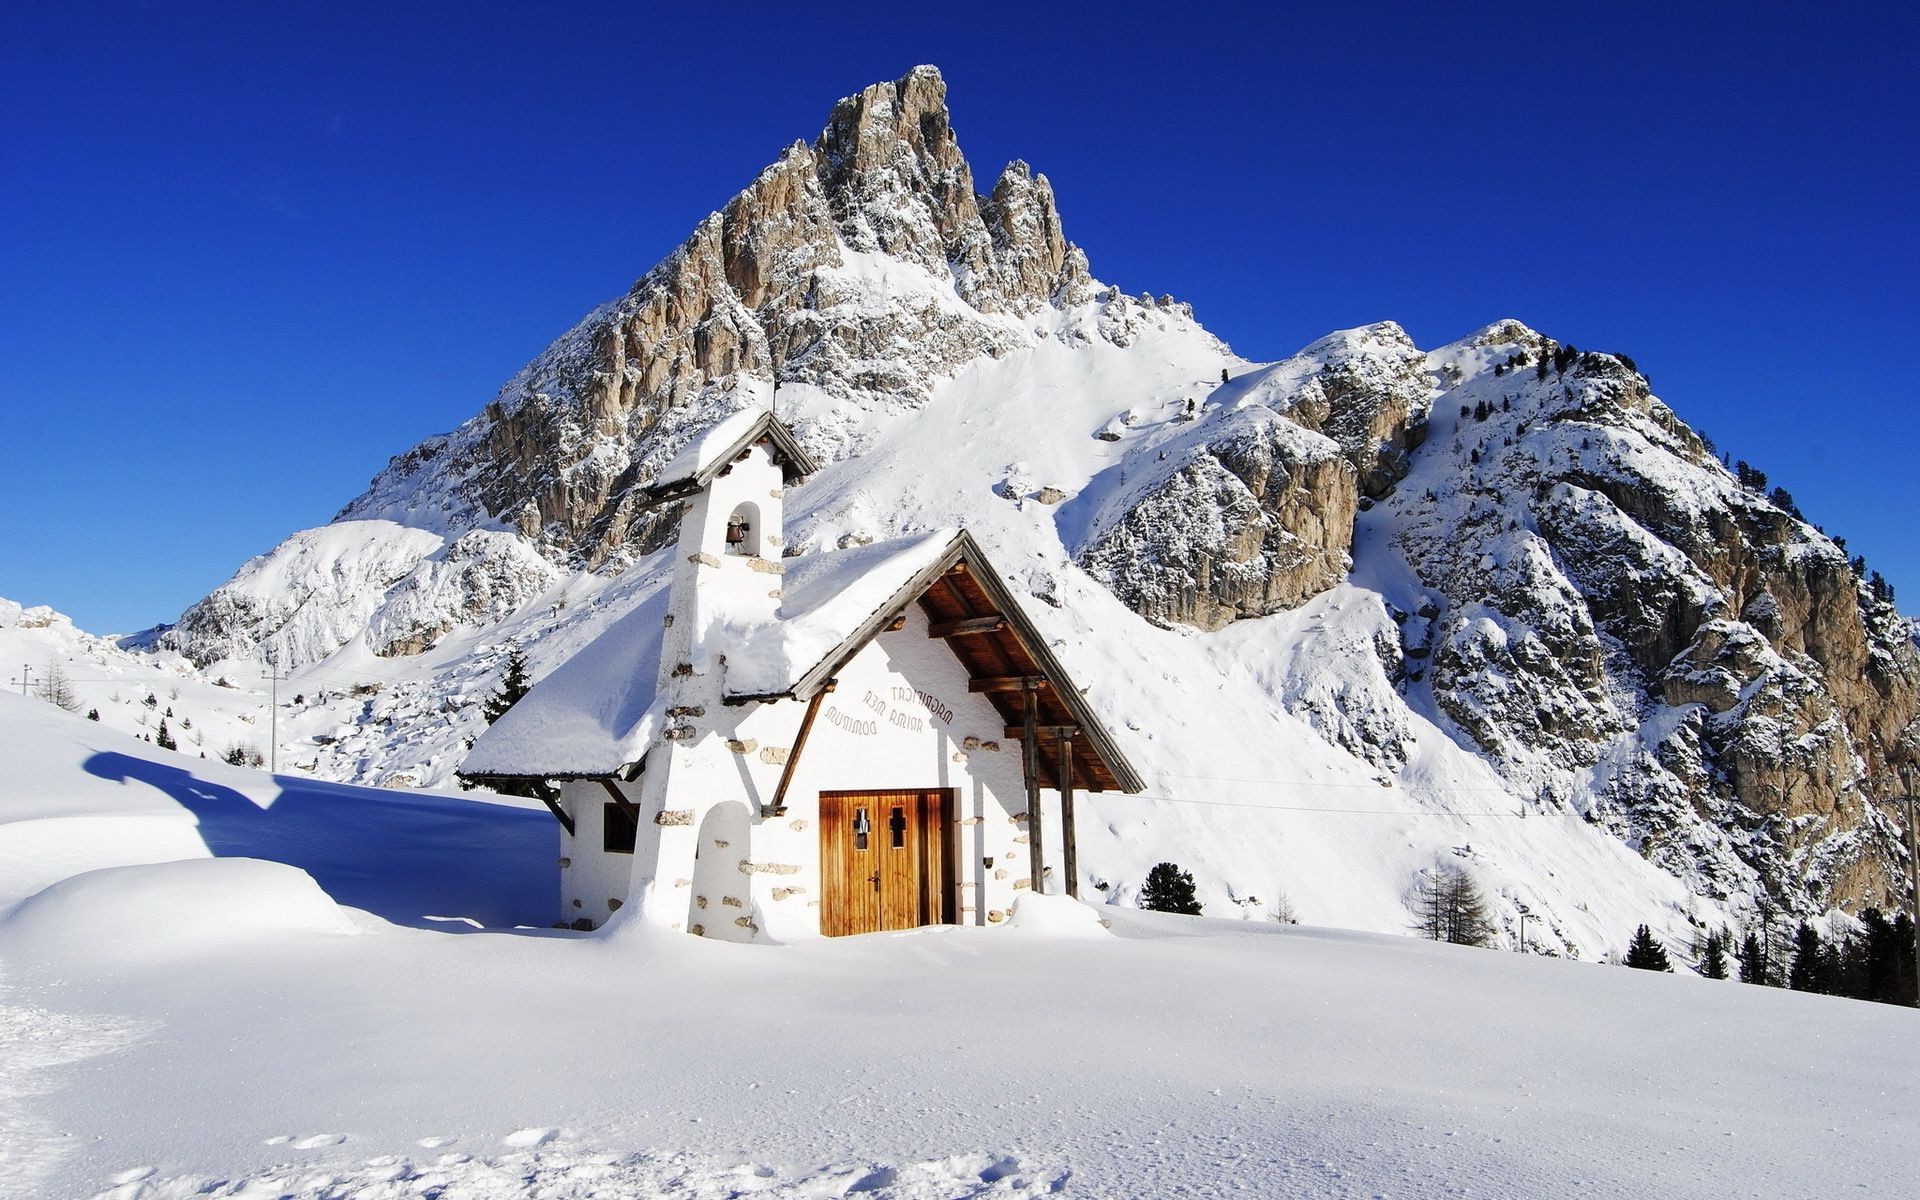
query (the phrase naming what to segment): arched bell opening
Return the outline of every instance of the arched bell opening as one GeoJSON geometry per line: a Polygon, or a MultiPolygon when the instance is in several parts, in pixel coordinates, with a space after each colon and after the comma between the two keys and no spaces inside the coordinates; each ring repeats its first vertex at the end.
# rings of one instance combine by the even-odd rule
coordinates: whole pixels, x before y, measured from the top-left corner
{"type": "Polygon", "coordinates": [[[761,555],[762,522],[758,506],[750,502],[745,502],[736,507],[728,518],[725,531],[725,552],[730,555],[757,556],[761,555]]]}

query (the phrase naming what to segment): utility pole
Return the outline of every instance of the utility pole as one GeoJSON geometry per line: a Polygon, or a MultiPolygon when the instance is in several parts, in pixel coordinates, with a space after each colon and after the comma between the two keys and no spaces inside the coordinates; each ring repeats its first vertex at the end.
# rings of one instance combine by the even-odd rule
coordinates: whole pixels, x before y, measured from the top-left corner
{"type": "Polygon", "coordinates": [[[1916,1004],[1920,1004],[1920,834],[1916,833],[1915,809],[1916,805],[1913,781],[1913,766],[1905,763],[1900,769],[1905,795],[1906,829],[1909,852],[1909,880],[1910,886],[1909,911],[1914,931],[1915,949],[1916,1004]]]}
{"type": "Polygon", "coordinates": [[[267,656],[270,674],[270,774],[277,774],[277,752],[278,748],[277,729],[277,685],[279,676],[271,651],[267,656]]]}
{"type": "Polygon", "coordinates": [[[29,696],[29,685],[31,670],[31,666],[27,664],[23,664],[21,677],[19,681],[21,688],[23,697],[29,696]]]}
{"type": "Polygon", "coordinates": [[[1528,913],[1524,908],[1519,911],[1519,952],[1523,954],[1528,953],[1525,935],[1525,926],[1527,921],[1528,913]]]}

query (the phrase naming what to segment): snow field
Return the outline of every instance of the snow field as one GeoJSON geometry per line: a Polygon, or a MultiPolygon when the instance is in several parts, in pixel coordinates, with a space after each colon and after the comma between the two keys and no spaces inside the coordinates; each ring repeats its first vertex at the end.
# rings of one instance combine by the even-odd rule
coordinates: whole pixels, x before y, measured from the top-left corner
{"type": "Polygon", "coordinates": [[[314,794],[222,763],[168,776],[174,756],[136,744],[108,779],[87,768],[113,733],[17,697],[0,704],[0,749],[32,765],[2,785],[0,814],[93,840],[109,803],[191,824],[200,793],[263,795],[267,811],[309,796],[299,837],[203,846],[201,858],[151,866],[130,840],[126,866],[101,868],[102,847],[71,854],[84,872],[29,897],[1,870],[0,994],[0,1195],[325,1197],[816,1196],[1232,1195],[1297,1196],[1897,1194],[1911,1157],[1920,1057],[1905,1011],[1731,984],[1270,922],[1181,918],[1031,896],[1008,929],[945,928],[769,947],[714,943],[617,921],[596,936],[510,926],[550,912],[551,856],[486,852],[487,837],[539,840],[543,815],[487,802],[311,784],[314,794]],[[338,901],[357,896],[362,910],[327,909],[296,865],[338,901]],[[475,828],[462,840],[440,826],[461,814],[475,828]],[[255,860],[263,849],[303,860],[286,866],[255,860]],[[116,949],[96,936],[104,925],[127,933],[116,949]]]}

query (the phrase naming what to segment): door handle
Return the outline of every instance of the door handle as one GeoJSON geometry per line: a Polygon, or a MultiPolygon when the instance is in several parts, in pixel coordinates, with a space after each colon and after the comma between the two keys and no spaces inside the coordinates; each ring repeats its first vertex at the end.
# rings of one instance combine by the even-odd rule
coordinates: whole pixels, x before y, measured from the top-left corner
{"type": "Polygon", "coordinates": [[[880,891],[880,873],[877,871],[870,876],[870,881],[876,891],[880,891]]]}

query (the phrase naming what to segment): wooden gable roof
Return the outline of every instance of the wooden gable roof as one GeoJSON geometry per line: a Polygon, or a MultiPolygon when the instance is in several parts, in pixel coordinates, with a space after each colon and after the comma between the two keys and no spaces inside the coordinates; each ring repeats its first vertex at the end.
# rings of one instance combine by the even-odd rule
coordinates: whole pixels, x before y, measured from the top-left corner
{"type": "Polygon", "coordinates": [[[943,639],[970,677],[970,692],[985,695],[1004,719],[1007,739],[1025,736],[1027,695],[1033,695],[1040,775],[1058,790],[1064,741],[1076,789],[1136,793],[1145,789],[1141,780],[972,537],[961,530],[944,553],[916,575],[825,658],[799,678],[787,696],[806,700],[823,688],[878,633],[890,627],[916,602],[927,616],[930,636],[943,639]]]}
{"type": "Polygon", "coordinates": [[[782,467],[784,481],[790,485],[819,470],[817,463],[803,449],[788,427],[769,411],[762,411],[755,418],[741,414],[703,434],[653,482],[640,490],[647,508],[691,496],[703,490],[717,477],[724,474],[756,444],[764,444],[775,461],[782,467]]]}

